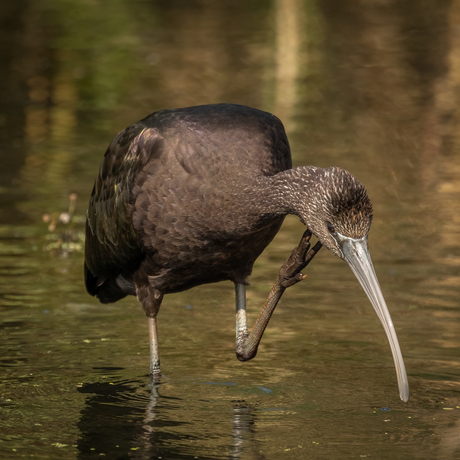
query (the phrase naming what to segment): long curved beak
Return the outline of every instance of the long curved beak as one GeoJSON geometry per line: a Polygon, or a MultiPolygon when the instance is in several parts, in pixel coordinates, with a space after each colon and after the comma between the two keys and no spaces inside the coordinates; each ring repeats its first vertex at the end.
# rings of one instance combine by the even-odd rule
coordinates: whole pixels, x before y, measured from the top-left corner
{"type": "Polygon", "coordinates": [[[409,399],[409,389],[408,380],[402,355],[397,337],[390,314],[383,296],[371,259],[368,248],[367,234],[364,238],[358,239],[349,238],[339,234],[336,239],[342,249],[343,257],[359,281],[373,306],[381,322],[389,341],[395,365],[399,389],[400,399],[406,403],[409,399]]]}

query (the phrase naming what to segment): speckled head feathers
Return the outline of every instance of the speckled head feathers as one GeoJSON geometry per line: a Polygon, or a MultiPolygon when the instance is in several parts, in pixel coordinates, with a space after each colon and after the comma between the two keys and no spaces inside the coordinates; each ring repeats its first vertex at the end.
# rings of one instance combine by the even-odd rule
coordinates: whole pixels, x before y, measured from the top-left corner
{"type": "Polygon", "coordinates": [[[368,197],[365,187],[359,182],[357,178],[345,170],[337,167],[326,168],[307,167],[303,168],[297,168],[299,179],[303,182],[302,191],[304,195],[303,201],[304,205],[296,212],[310,229],[326,247],[340,257],[340,252],[335,241],[330,234],[332,229],[346,237],[359,238],[366,236],[369,231],[372,220],[372,205],[368,197]]]}
{"type": "Polygon", "coordinates": [[[348,171],[335,167],[324,170],[324,184],[327,191],[326,195],[329,199],[329,206],[326,206],[325,213],[329,217],[329,221],[342,235],[354,238],[360,238],[364,236],[368,233],[372,219],[372,205],[368,197],[365,187],[352,175],[348,171]]]}

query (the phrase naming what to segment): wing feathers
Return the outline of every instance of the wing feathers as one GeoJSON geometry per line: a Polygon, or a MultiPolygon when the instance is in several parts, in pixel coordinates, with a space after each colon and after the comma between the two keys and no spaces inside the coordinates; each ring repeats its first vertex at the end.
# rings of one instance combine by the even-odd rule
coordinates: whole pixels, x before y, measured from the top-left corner
{"type": "Polygon", "coordinates": [[[107,282],[108,278],[113,280],[119,275],[130,275],[137,269],[143,259],[143,254],[138,243],[138,238],[134,230],[130,216],[130,208],[133,189],[136,188],[136,179],[149,160],[161,154],[163,139],[155,128],[148,128],[140,122],[122,131],[110,145],[106,152],[95,182],[87,213],[85,276],[88,292],[93,295],[97,295],[100,299],[117,297],[123,290],[123,283],[107,282]],[[104,295],[104,284],[111,293],[104,295]]]}

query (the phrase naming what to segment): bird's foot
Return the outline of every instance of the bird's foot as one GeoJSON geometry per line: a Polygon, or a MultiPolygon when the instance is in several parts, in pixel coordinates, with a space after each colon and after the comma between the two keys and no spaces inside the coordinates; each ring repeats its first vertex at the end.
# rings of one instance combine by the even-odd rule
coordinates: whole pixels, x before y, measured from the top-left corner
{"type": "Polygon", "coordinates": [[[278,278],[281,287],[286,288],[291,286],[305,279],[306,275],[302,275],[301,271],[305,268],[322,246],[319,242],[310,250],[310,240],[312,235],[311,231],[306,230],[303,235],[297,247],[292,252],[289,258],[281,267],[278,278]]]}

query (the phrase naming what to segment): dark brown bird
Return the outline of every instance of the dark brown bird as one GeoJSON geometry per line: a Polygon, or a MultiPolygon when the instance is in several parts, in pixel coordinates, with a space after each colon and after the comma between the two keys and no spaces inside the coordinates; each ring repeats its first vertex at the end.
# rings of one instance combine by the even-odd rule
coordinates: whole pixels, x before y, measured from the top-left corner
{"type": "Polygon", "coordinates": [[[107,149],[93,189],[87,214],[85,258],[85,278],[87,291],[104,303],[114,302],[128,295],[136,295],[149,322],[151,361],[151,374],[157,378],[160,374],[156,319],[164,294],[182,291],[201,284],[230,280],[235,284],[237,328],[236,348],[238,360],[248,360],[255,356],[264,330],[277,303],[286,288],[305,278],[301,272],[323,245],[348,263],[360,282],[374,307],[389,339],[395,363],[401,400],[409,400],[408,381],[396,334],[369,256],[367,238],[372,219],[372,206],[363,185],[351,173],[336,167],[323,169],[312,166],[292,168],[289,144],[282,123],[274,115],[244,106],[228,104],[218,104],[155,112],[119,133],[107,149]],[[308,229],[284,266],[250,335],[246,324],[245,289],[255,261],[276,234],[287,214],[296,214],[308,229]],[[309,241],[312,233],[320,240],[311,250],[309,241]]]}

